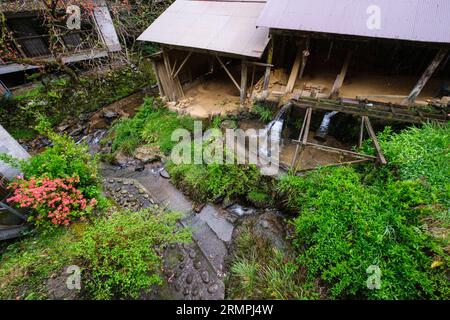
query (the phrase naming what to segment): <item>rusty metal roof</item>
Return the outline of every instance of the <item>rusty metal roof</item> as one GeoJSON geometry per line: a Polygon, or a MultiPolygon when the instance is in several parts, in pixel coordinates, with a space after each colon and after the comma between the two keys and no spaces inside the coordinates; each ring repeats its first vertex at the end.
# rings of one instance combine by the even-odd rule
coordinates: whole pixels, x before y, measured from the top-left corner
{"type": "Polygon", "coordinates": [[[280,29],[322,33],[391,39],[437,43],[450,43],[450,1],[445,0],[319,0],[269,0],[257,22],[258,26],[280,29]],[[379,28],[370,20],[379,8],[379,28]]]}
{"type": "Polygon", "coordinates": [[[177,0],[140,35],[139,40],[186,48],[192,48],[247,57],[260,58],[263,53],[268,42],[268,28],[256,28],[256,22],[265,5],[265,1],[248,0],[244,1],[210,1],[177,0]]]}

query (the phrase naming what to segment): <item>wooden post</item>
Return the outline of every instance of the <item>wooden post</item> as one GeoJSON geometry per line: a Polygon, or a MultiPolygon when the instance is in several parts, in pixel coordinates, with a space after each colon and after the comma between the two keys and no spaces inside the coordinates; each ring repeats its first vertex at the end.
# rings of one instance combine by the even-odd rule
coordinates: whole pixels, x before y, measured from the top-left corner
{"type": "Polygon", "coordinates": [[[171,70],[170,59],[168,55],[167,51],[163,46],[162,50],[165,67],[167,75],[168,82],[168,86],[170,91],[166,93],[167,98],[171,101],[175,101],[177,100],[175,92],[174,84],[173,80],[171,76],[171,70]]]}
{"type": "Polygon", "coordinates": [[[165,96],[165,94],[163,88],[161,84],[161,81],[156,64],[154,60],[152,60],[152,65],[155,75],[156,81],[157,79],[157,84],[160,96],[161,97],[165,96]]]}
{"type": "Polygon", "coordinates": [[[181,64],[178,68],[176,72],[173,75],[173,77],[177,77],[179,73],[182,69],[183,67],[191,56],[192,55],[192,51],[190,52],[189,52],[187,56],[185,58],[181,64]]]}
{"type": "Polygon", "coordinates": [[[242,60],[241,82],[240,91],[240,104],[242,108],[245,104],[247,97],[247,79],[248,67],[246,63],[246,61],[242,60]]]}
{"type": "Polygon", "coordinates": [[[380,146],[372,126],[368,117],[367,116],[363,116],[365,125],[368,132],[371,138],[375,148],[377,152],[379,162],[384,165],[388,163],[387,162],[383,154],[380,146]]]}
{"type": "Polygon", "coordinates": [[[312,108],[308,108],[306,111],[304,121],[303,121],[299,136],[299,141],[301,141],[301,144],[297,144],[295,152],[292,161],[291,166],[294,172],[296,172],[297,167],[296,169],[297,160],[300,151],[300,161],[301,159],[301,153],[302,153],[306,143],[309,131],[310,122],[312,113],[312,108]]]}
{"type": "Polygon", "coordinates": [[[362,145],[363,140],[364,136],[364,131],[365,121],[364,117],[361,117],[361,121],[360,130],[358,146],[361,147],[362,145]]]}
{"type": "Polygon", "coordinates": [[[241,87],[234,78],[233,76],[226,66],[222,61],[219,56],[216,55],[216,57],[221,65],[224,69],[236,87],[240,92],[241,88],[241,87]]]}
{"type": "Polygon", "coordinates": [[[344,82],[346,75],[351,59],[353,52],[354,51],[350,50],[348,52],[342,68],[336,79],[330,94],[330,97],[335,97],[339,94],[339,90],[340,90],[344,82]]]}
{"type": "Polygon", "coordinates": [[[263,85],[262,98],[265,99],[268,97],[268,92],[270,81],[271,67],[268,65],[271,65],[273,60],[273,39],[271,39],[269,44],[267,62],[268,66],[266,66],[263,85]]]}
{"type": "MultiPolygon", "coordinates": [[[[302,49],[299,45],[299,50],[298,52],[292,68],[290,76],[286,87],[285,93],[290,93],[294,90],[295,83],[299,75],[300,67],[304,72],[304,67],[306,66],[306,62],[307,58],[309,55],[309,49],[308,51],[309,44],[309,40],[310,39],[306,40],[306,49],[304,50],[300,50],[302,49]]],[[[300,75],[303,76],[303,74],[300,75]]]]}
{"type": "Polygon", "coordinates": [[[434,58],[431,63],[424,72],[419,80],[407,98],[403,100],[401,104],[405,106],[408,106],[414,103],[414,102],[425,86],[431,77],[444,59],[447,54],[448,54],[448,50],[444,49],[440,49],[434,58]]]}

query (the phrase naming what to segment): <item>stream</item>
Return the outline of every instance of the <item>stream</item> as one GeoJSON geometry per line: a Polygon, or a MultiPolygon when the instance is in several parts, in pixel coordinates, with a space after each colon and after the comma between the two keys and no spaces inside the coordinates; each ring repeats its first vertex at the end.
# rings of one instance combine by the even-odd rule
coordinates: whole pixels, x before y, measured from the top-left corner
{"type": "MultiPolygon", "coordinates": [[[[230,260],[230,250],[241,221],[250,217],[255,219],[261,233],[279,247],[284,245],[284,226],[282,214],[275,210],[244,207],[236,203],[226,206],[207,203],[202,207],[195,208],[193,202],[170,182],[170,178],[161,161],[146,163],[131,157],[124,157],[114,165],[104,162],[100,162],[100,171],[103,177],[104,192],[120,207],[131,210],[138,210],[155,205],[184,214],[179,224],[192,229],[193,243],[186,245],[173,245],[164,252],[164,276],[167,280],[165,285],[155,288],[150,295],[143,295],[140,299],[225,299],[226,290],[224,281],[228,271],[228,264],[230,260]]],[[[132,117],[142,102],[145,93],[140,92],[105,107],[80,119],[69,120],[58,127],[59,133],[66,133],[73,137],[77,143],[86,142],[91,154],[111,153],[111,143],[100,145],[101,139],[107,135],[108,129],[114,120],[125,117],[132,117]]],[[[35,150],[45,146],[45,140],[40,140],[27,147],[35,150]]]]}

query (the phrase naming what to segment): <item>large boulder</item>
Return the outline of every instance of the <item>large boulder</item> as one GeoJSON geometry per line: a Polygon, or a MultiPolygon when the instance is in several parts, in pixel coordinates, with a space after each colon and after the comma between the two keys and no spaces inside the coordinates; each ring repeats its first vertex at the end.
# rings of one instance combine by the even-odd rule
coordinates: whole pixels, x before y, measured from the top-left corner
{"type": "Polygon", "coordinates": [[[161,154],[160,150],[158,146],[150,146],[146,145],[148,146],[142,146],[137,148],[135,151],[134,157],[140,160],[145,164],[153,162],[158,161],[161,159],[161,154]]]}

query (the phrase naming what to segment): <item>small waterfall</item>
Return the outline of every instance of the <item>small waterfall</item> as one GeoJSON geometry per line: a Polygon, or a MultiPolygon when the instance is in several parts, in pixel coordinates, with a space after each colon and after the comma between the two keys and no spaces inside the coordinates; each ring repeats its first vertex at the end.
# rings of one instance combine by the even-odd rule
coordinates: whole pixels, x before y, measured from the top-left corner
{"type": "Polygon", "coordinates": [[[275,143],[280,143],[281,139],[281,135],[285,119],[285,115],[291,106],[293,104],[289,103],[283,106],[279,111],[273,120],[264,128],[260,134],[260,148],[259,150],[260,154],[266,157],[270,157],[271,153],[270,151],[275,143]]]}
{"type": "Polygon", "coordinates": [[[328,133],[329,127],[332,117],[333,117],[338,113],[337,111],[333,111],[333,112],[326,113],[323,118],[322,122],[319,128],[316,133],[315,138],[319,140],[325,141],[325,139],[328,133]]]}

